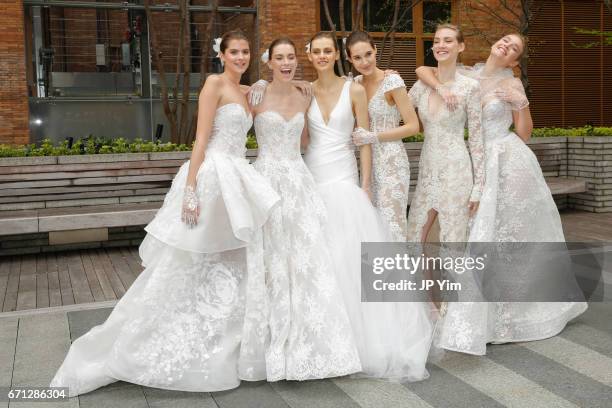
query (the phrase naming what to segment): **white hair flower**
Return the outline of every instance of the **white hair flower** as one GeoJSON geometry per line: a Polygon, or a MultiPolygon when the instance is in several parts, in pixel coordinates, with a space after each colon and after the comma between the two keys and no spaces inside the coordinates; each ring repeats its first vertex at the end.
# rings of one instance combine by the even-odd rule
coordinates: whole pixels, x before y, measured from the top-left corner
{"type": "MultiPolygon", "coordinates": [[[[217,53],[216,57],[219,58],[221,57],[221,46],[222,38],[220,37],[213,39],[213,47],[212,45],[213,50],[217,53]]],[[[220,62],[223,67],[224,63],[222,59],[220,59],[220,62]]]]}
{"type": "Polygon", "coordinates": [[[306,53],[310,53],[310,44],[311,46],[310,42],[308,42],[305,47],[305,51],[306,53]]]}
{"type": "Polygon", "coordinates": [[[342,39],[343,47],[343,51],[345,59],[349,60],[349,56],[348,54],[346,45],[347,39],[347,37],[343,37],[342,39]]]}
{"type": "Polygon", "coordinates": [[[264,53],[261,56],[261,60],[264,64],[265,63],[269,62],[269,51],[267,48],[264,53]]]}
{"type": "Polygon", "coordinates": [[[221,53],[221,41],[222,41],[221,37],[220,37],[213,39],[213,50],[217,53],[216,57],[220,57],[221,53]]]}

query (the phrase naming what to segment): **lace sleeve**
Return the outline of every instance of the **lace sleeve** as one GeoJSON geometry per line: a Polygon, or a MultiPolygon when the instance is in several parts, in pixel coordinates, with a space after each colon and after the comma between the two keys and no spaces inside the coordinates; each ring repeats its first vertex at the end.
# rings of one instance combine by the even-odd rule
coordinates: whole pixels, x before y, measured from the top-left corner
{"type": "Polygon", "coordinates": [[[415,108],[418,107],[420,101],[426,89],[424,84],[419,80],[415,82],[408,92],[412,103],[415,108]]]}
{"type": "Polygon", "coordinates": [[[474,79],[478,79],[479,72],[479,68],[478,64],[474,65],[475,66],[464,65],[458,62],[457,67],[457,72],[463,75],[474,79]]]}
{"type": "Polygon", "coordinates": [[[399,75],[395,74],[391,74],[383,79],[383,82],[381,86],[383,91],[381,92],[386,93],[395,89],[400,88],[405,88],[405,84],[403,80],[399,75]]]}
{"type": "Polygon", "coordinates": [[[499,94],[503,97],[502,99],[509,103],[513,110],[517,111],[523,109],[529,105],[529,102],[526,96],[523,84],[519,78],[513,77],[508,79],[501,81],[499,85],[499,94]]]}
{"type": "Polygon", "coordinates": [[[473,168],[474,182],[470,198],[470,201],[479,201],[484,187],[485,176],[484,149],[484,144],[481,125],[482,112],[480,94],[477,84],[471,88],[467,98],[467,107],[469,135],[468,142],[473,168]]]}

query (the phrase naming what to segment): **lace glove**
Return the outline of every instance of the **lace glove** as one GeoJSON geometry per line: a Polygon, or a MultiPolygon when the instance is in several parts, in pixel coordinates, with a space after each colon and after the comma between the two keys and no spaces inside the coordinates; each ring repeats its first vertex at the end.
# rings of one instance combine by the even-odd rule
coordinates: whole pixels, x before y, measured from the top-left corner
{"type": "Polygon", "coordinates": [[[521,110],[528,106],[529,102],[525,94],[519,90],[515,88],[511,87],[507,87],[502,89],[497,89],[494,93],[497,98],[510,104],[513,111],[517,111],[521,110]]]}
{"type": "Polygon", "coordinates": [[[352,136],[353,141],[356,146],[360,146],[368,144],[376,144],[380,142],[378,138],[378,134],[374,132],[369,131],[361,127],[359,127],[353,131],[352,136]]]}
{"type": "Polygon", "coordinates": [[[267,87],[269,85],[268,81],[264,80],[265,79],[260,79],[251,86],[249,90],[248,95],[249,103],[253,106],[259,105],[262,101],[267,87]]]}
{"type": "Polygon", "coordinates": [[[181,219],[190,229],[196,226],[199,215],[200,210],[199,205],[199,200],[193,186],[187,185],[184,191],[181,219]]]}
{"type": "Polygon", "coordinates": [[[457,108],[458,104],[458,99],[456,95],[452,91],[450,86],[443,84],[436,86],[435,90],[438,94],[443,100],[449,111],[453,111],[457,108]]]}

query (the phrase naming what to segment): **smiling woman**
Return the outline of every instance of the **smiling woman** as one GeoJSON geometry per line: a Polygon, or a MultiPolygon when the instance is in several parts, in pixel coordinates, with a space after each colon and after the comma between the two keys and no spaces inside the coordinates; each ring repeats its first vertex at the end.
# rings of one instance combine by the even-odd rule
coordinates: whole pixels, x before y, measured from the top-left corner
{"type": "Polygon", "coordinates": [[[403,242],[407,237],[406,214],[407,210],[410,179],[410,165],[401,139],[416,134],[419,130],[419,122],[406,90],[404,82],[398,74],[387,75],[377,67],[376,58],[377,48],[372,38],[364,31],[355,31],[348,37],[346,46],[349,60],[361,75],[356,78],[365,88],[369,100],[368,109],[370,120],[370,129],[359,128],[353,135],[353,142],[357,145],[371,144],[373,151],[373,202],[389,226],[393,240],[403,242]],[[400,126],[401,119],[405,123],[400,126]]]}
{"type": "Polygon", "coordinates": [[[249,282],[258,282],[256,286],[264,295],[269,294],[267,303],[247,303],[245,330],[250,335],[240,348],[245,360],[259,362],[252,374],[252,380],[303,380],[341,376],[359,371],[361,367],[345,308],[341,301],[340,286],[333,273],[330,251],[326,243],[325,224],[327,213],[314,181],[300,154],[300,142],[306,139],[305,115],[311,98],[302,94],[292,82],[297,66],[296,47],[289,38],[283,37],[273,41],[268,48],[269,60],[265,63],[272,72],[273,81],[266,88],[262,102],[254,108],[255,118],[254,122],[259,146],[259,154],[254,166],[279,194],[281,198],[280,204],[274,209],[260,236],[249,247],[250,258],[249,263],[249,282]]]}
{"type": "Polygon", "coordinates": [[[484,183],[484,149],[481,130],[481,111],[479,86],[477,81],[456,72],[457,57],[466,48],[461,31],[458,27],[448,24],[439,25],[435,34],[433,52],[438,64],[437,75],[441,83],[453,91],[459,101],[453,109],[447,107],[438,93],[421,81],[417,81],[410,90],[409,94],[423,124],[425,137],[419,165],[419,176],[414,197],[411,204],[408,220],[408,241],[425,242],[437,216],[440,219],[440,242],[466,242],[468,235],[468,220],[477,210],[484,183]],[[464,143],[464,130],[466,123],[469,127],[469,152],[464,143]]]}
{"type": "MultiPolygon", "coordinates": [[[[526,43],[522,36],[511,32],[492,44],[486,63],[460,69],[463,74],[478,80],[482,107],[482,127],[485,149],[485,181],[478,211],[471,221],[469,242],[563,242],[565,239],[558,211],[536,157],[524,142],[529,139],[533,127],[529,106],[521,81],[514,77],[512,69],[517,65],[526,48],[526,43]],[[514,125],[514,133],[508,129],[514,125]]],[[[560,332],[567,322],[583,312],[587,305],[581,302],[537,303],[482,303],[467,307],[459,303],[450,304],[443,323],[439,343],[443,348],[474,354],[484,354],[488,343],[533,340],[547,338],[560,332]]],[[[521,253],[522,258],[530,260],[530,264],[512,272],[514,285],[505,285],[506,293],[524,293],[525,288],[537,286],[537,282],[542,280],[539,258],[540,247],[526,246],[521,253]]],[[[430,67],[421,67],[416,72],[429,87],[436,89],[445,100],[448,109],[453,109],[451,100],[457,101],[456,90],[443,84],[430,67]]]]}
{"type": "Polygon", "coordinates": [[[244,331],[246,298],[257,304],[265,304],[265,294],[247,287],[247,246],[258,236],[280,197],[245,158],[246,135],[252,124],[252,117],[239,81],[250,63],[250,44],[243,33],[231,30],[219,40],[219,56],[224,63],[223,74],[209,76],[200,94],[196,138],[190,160],[181,166],[159,211],[145,229],[147,234],[139,249],[145,269],[121,299],[106,321],[75,341],[52,381],[52,386],[69,387],[70,396],[86,393],[118,380],[165,389],[208,392],[236,388],[244,377],[251,380],[260,360],[248,358],[239,351],[248,349],[249,331],[244,331]]]}
{"type": "Polygon", "coordinates": [[[308,110],[308,128],[310,140],[305,156],[306,165],[313,174],[328,213],[326,241],[332,255],[333,272],[338,282],[342,283],[342,298],[347,309],[353,334],[356,340],[362,367],[361,376],[391,379],[395,381],[419,381],[429,376],[425,366],[430,346],[433,326],[428,314],[427,306],[422,303],[361,303],[361,295],[361,243],[392,240],[386,224],[370,201],[372,197],[372,148],[370,144],[360,145],[360,181],[351,135],[356,125],[364,129],[369,129],[367,96],[365,88],[360,84],[339,78],[334,72],[334,63],[339,57],[337,46],[330,33],[318,33],[313,36],[308,57],[317,74],[317,80],[313,84],[314,98],[308,110]]]}

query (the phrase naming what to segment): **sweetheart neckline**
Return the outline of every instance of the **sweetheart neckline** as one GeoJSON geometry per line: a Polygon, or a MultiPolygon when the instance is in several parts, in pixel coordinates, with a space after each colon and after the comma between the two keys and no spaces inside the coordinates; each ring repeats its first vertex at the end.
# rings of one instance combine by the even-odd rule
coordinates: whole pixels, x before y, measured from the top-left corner
{"type": "Polygon", "coordinates": [[[237,105],[241,107],[243,111],[243,112],[246,116],[247,117],[252,117],[252,113],[245,108],[241,103],[235,102],[231,102],[224,104],[217,107],[216,111],[218,111],[227,106],[232,105],[237,105]]]}
{"type": "Polygon", "coordinates": [[[273,110],[267,110],[257,114],[256,117],[260,115],[262,115],[266,113],[273,113],[280,117],[284,122],[289,123],[295,119],[297,117],[302,116],[306,113],[304,112],[296,112],[292,117],[288,119],[283,116],[282,114],[277,111],[273,110]]]}

